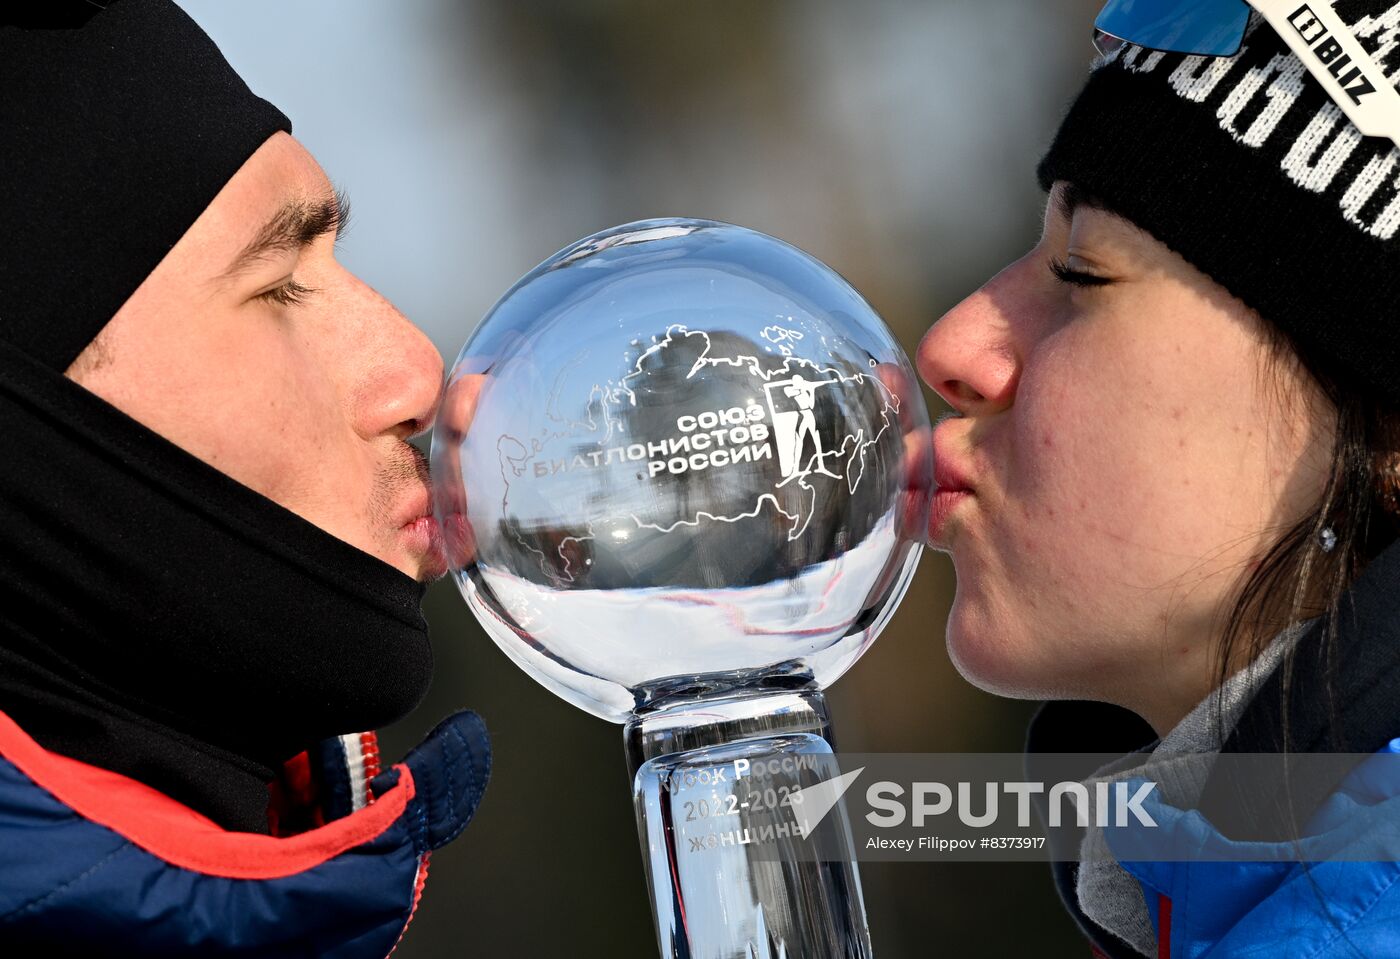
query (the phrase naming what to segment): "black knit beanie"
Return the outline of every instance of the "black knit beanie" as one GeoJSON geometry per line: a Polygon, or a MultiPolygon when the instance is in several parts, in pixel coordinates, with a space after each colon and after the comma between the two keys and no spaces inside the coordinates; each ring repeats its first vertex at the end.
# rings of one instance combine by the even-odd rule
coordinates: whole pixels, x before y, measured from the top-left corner
{"type": "Polygon", "coordinates": [[[253,95],[201,29],[170,0],[113,0],[104,4],[50,0],[29,10],[23,27],[0,24],[0,128],[5,134],[0,156],[0,335],[54,369],[65,370],[174,245],[249,156],[276,131],[291,131],[290,121],[273,105],[253,95]]]}
{"type": "MultiPolygon", "coordinates": [[[[1158,52],[1128,44],[1098,61],[1036,172],[1045,190],[1057,179],[1073,182],[1160,240],[1327,363],[1329,370],[1385,408],[1400,408],[1400,149],[1386,138],[1362,137],[1273,29],[1255,15],[1241,53],[1229,59],[1158,52]]],[[[1335,11],[1392,80],[1400,81],[1400,4],[1392,0],[1336,0],[1335,11]]]]}

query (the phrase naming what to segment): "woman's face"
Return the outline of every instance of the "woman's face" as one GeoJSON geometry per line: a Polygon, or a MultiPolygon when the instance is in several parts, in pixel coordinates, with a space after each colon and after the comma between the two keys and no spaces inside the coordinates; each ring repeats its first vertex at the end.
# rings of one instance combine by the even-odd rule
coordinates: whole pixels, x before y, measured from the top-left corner
{"type": "Polygon", "coordinates": [[[1329,405],[1309,378],[1289,361],[1272,364],[1262,322],[1251,310],[1150,235],[1058,181],[1052,191],[1039,244],[942,317],[922,338],[917,364],[924,379],[959,415],[942,420],[934,434],[940,486],[970,488],[965,496],[939,496],[929,530],[933,544],[952,555],[958,586],[946,633],[951,657],[964,676],[987,690],[1018,697],[1100,699],[1132,708],[1160,730],[1168,728],[1211,690],[1213,643],[1245,578],[1285,528],[1312,508],[1323,491],[1332,440],[1329,405]],[[1087,276],[1056,277],[1054,263],[1087,276]]]}

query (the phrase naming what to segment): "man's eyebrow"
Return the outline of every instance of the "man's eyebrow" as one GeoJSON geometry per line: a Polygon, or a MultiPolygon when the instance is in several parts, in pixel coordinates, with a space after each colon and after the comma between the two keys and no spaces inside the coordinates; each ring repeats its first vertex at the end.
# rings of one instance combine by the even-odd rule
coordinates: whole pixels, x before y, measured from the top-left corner
{"type": "Polygon", "coordinates": [[[349,200],[344,192],[338,190],[321,198],[288,200],[259,230],[253,239],[242,249],[222,275],[222,279],[232,279],[267,259],[280,254],[301,249],[320,237],[333,232],[338,240],[343,235],[349,222],[349,200]]]}
{"type": "Polygon", "coordinates": [[[1113,215],[1118,215],[1105,200],[1067,180],[1058,193],[1053,195],[1056,213],[1067,223],[1072,220],[1075,210],[1082,206],[1098,210],[1113,215]]]}

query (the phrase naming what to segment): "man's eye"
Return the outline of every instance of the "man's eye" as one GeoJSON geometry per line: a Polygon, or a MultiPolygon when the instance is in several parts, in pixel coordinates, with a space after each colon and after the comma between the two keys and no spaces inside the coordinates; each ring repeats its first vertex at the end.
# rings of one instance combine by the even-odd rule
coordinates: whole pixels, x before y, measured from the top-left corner
{"type": "Polygon", "coordinates": [[[313,288],[307,287],[294,280],[288,280],[287,282],[257,295],[253,299],[276,303],[280,305],[293,306],[301,304],[311,295],[318,291],[313,288]]]}
{"type": "Polygon", "coordinates": [[[1113,283],[1110,279],[1074,269],[1062,260],[1056,257],[1052,257],[1049,262],[1048,267],[1050,271],[1060,282],[1076,286],[1086,287],[1101,286],[1113,283]]]}

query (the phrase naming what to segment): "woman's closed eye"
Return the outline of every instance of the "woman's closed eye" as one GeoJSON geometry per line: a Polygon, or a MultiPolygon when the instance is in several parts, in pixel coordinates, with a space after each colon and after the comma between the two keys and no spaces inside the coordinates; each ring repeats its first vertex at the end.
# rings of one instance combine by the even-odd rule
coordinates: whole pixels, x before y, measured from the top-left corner
{"type": "Polygon", "coordinates": [[[1062,259],[1052,256],[1048,262],[1048,268],[1052,275],[1060,282],[1076,286],[1085,287],[1103,286],[1114,282],[1108,278],[1073,268],[1062,259]]]}

